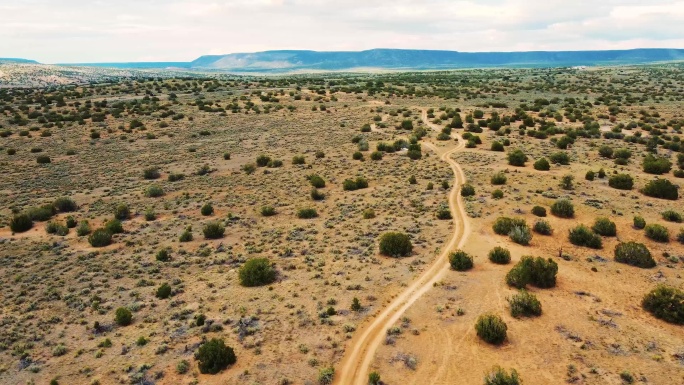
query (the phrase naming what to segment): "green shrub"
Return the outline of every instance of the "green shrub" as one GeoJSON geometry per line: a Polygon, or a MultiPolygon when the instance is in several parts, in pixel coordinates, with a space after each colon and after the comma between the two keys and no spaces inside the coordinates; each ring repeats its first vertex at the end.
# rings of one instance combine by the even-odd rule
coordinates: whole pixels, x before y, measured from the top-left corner
{"type": "Polygon", "coordinates": [[[600,168],[597,174],[598,178],[601,179],[605,178],[606,174],[604,169],[602,168],[600,168]]]}
{"type": "Polygon", "coordinates": [[[114,217],[117,219],[121,220],[125,220],[129,218],[130,214],[130,210],[127,204],[120,204],[115,208],[114,217]]]}
{"type": "Polygon", "coordinates": [[[507,181],[507,178],[504,172],[498,172],[491,177],[491,184],[496,185],[505,185],[507,181]]]}
{"type": "Polygon", "coordinates": [[[298,209],[297,216],[298,218],[303,219],[310,219],[318,217],[318,215],[317,211],[313,208],[303,208],[299,210],[298,209]]]}
{"type": "Polygon", "coordinates": [[[556,286],[556,276],[558,269],[558,265],[550,258],[546,260],[540,257],[534,258],[525,255],[506,275],[506,283],[511,286],[521,289],[525,288],[528,283],[541,288],[549,288],[556,286]]]}
{"type": "Polygon", "coordinates": [[[104,228],[105,230],[111,234],[120,234],[124,232],[124,230],[121,222],[117,219],[113,219],[105,223],[104,228]]]}
{"type": "Polygon", "coordinates": [[[66,226],[59,223],[55,221],[52,221],[47,223],[45,227],[46,233],[51,234],[56,234],[61,236],[65,236],[69,233],[69,228],[66,226]]]}
{"type": "Polygon", "coordinates": [[[534,225],[533,227],[533,231],[539,234],[546,235],[552,235],[553,231],[552,227],[551,226],[548,221],[542,220],[537,220],[534,225]]]}
{"type": "Polygon", "coordinates": [[[630,175],[626,174],[617,174],[610,177],[608,183],[610,187],[621,190],[631,190],[633,187],[633,179],[630,175]]]}
{"type": "Polygon", "coordinates": [[[679,233],[678,233],[676,238],[679,243],[684,244],[684,228],[680,229],[679,233]]]}
{"type": "Polygon", "coordinates": [[[257,167],[256,164],[252,163],[248,163],[246,164],[245,164],[241,167],[242,171],[246,173],[248,175],[250,175],[255,172],[257,167]]]}
{"type": "Polygon", "coordinates": [[[304,156],[294,156],[292,160],[292,164],[295,165],[303,165],[306,163],[305,158],[304,156]]]}
{"type": "Polygon", "coordinates": [[[268,285],[276,280],[276,271],[267,258],[253,258],[245,262],[239,270],[239,277],[241,285],[247,287],[252,287],[268,285]]]}
{"type": "Polygon", "coordinates": [[[368,379],[368,385],[380,385],[381,383],[381,379],[380,374],[374,371],[370,373],[368,379]]]}
{"type": "Polygon", "coordinates": [[[352,158],[355,160],[363,160],[363,154],[361,152],[357,151],[355,153],[354,151],[352,158]]]}
{"type": "Polygon", "coordinates": [[[657,224],[650,224],[645,227],[645,233],[646,237],[650,239],[655,241],[664,243],[669,242],[669,233],[668,229],[661,225],[657,224]]]}
{"type": "Polygon", "coordinates": [[[510,306],[511,315],[516,318],[525,317],[533,317],[540,316],[542,312],[541,304],[534,294],[530,293],[525,290],[522,290],[512,297],[507,299],[510,306]]]}
{"type": "Polygon", "coordinates": [[[225,345],[224,341],[222,339],[212,338],[212,339],[202,344],[195,355],[195,357],[198,362],[198,368],[202,374],[215,374],[225,369],[229,366],[235,364],[236,358],[234,351],[231,347],[225,345]]]}
{"type": "Polygon", "coordinates": [[[678,200],[678,187],[666,179],[656,179],[647,183],[647,185],[640,191],[645,195],[652,197],[663,199],[674,200],[678,200]]]}
{"type": "Polygon", "coordinates": [[[171,295],[172,290],[171,286],[167,283],[163,283],[157,290],[155,296],[160,299],[166,299],[170,297],[171,295]]]}
{"type": "Polygon", "coordinates": [[[632,154],[630,150],[625,148],[623,148],[616,150],[614,153],[614,157],[617,159],[621,159],[626,160],[631,158],[632,154]]]}
{"type": "Polygon", "coordinates": [[[193,236],[192,232],[190,230],[186,229],[181,235],[179,238],[179,242],[188,242],[192,241],[194,237],[193,236]]]}
{"type": "Polygon", "coordinates": [[[504,150],[504,146],[501,142],[495,141],[493,141],[491,145],[491,151],[503,152],[504,150]]]}
{"type": "Polygon", "coordinates": [[[574,175],[564,175],[561,180],[559,187],[566,190],[572,190],[574,187],[573,183],[574,179],[574,175]]]}
{"type": "Polygon", "coordinates": [[[205,239],[219,239],[223,237],[225,232],[224,226],[218,222],[210,222],[205,224],[203,228],[203,232],[205,239]]]}
{"type": "Polygon", "coordinates": [[[550,170],[550,165],[546,158],[543,158],[543,157],[536,161],[535,162],[533,166],[535,170],[542,171],[546,171],[550,170]]]}
{"type": "Polygon", "coordinates": [[[315,188],[312,188],[310,195],[313,201],[320,201],[325,199],[326,195],[315,188]]]}
{"type": "Polygon", "coordinates": [[[493,199],[501,199],[504,197],[504,193],[502,190],[498,189],[492,192],[492,194],[491,194],[493,199]]]}
{"type": "Polygon", "coordinates": [[[78,207],[75,201],[70,198],[66,197],[61,197],[56,199],[53,205],[56,210],[60,212],[73,212],[78,210],[78,207]]]}
{"type": "Polygon", "coordinates": [[[642,268],[651,268],[656,266],[656,263],[647,247],[643,244],[634,242],[627,242],[625,243],[620,243],[616,246],[614,251],[615,259],[618,262],[642,268]]]}
{"type": "Polygon", "coordinates": [[[375,218],[376,215],[373,209],[369,208],[367,209],[365,209],[362,213],[363,218],[366,219],[371,219],[375,218]]]}
{"type": "Polygon", "coordinates": [[[644,158],[643,163],[643,171],[647,173],[652,174],[659,175],[669,173],[673,164],[668,159],[660,157],[656,157],[651,154],[647,154],[644,158]]]}
{"type": "Polygon", "coordinates": [[[256,162],[257,167],[266,167],[269,163],[271,160],[272,159],[268,156],[263,154],[258,156],[257,155],[256,162]]]}
{"type": "Polygon", "coordinates": [[[598,152],[601,157],[608,158],[608,159],[612,158],[613,154],[613,148],[609,146],[605,145],[604,145],[599,148],[598,152]]]}
{"type": "Polygon", "coordinates": [[[461,250],[457,250],[449,254],[449,261],[452,269],[459,271],[465,271],[469,270],[473,268],[473,257],[461,250]]]}
{"type": "Polygon", "coordinates": [[[468,184],[465,184],[461,186],[460,192],[461,196],[465,197],[474,196],[475,194],[475,189],[472,185],[468,184]]]}
{"type": "Polygon", "coordinates": [[[540,206],[534,206],[532,209],[532,214],[539,217],[546,217],[547,213],[545,208],[540,206]]]}
{"type": "Polygon", "coordinates": [[[164,248],[160,250],[159,250],[156,255],[156,260],[162,262],[166,262],[170,260],[171,259],[169,250],[168,248],[164,248]]]}
{"type": "Polygon", "coordinates": [[[680,223],[682,222],[682,218],[681,214],[672,210],[667,210],[662,213],[662,218],[667,221],[671,222],[680,223]]]}
{"type": "Polygon", "coordinates": [[[66,226],[69,228],[75,228],[78,224],[78,223],[74,217],[72,216],[67,216],[66,219],[66,226]]]}
{"type": "Polygon", "coordinates": [[[27,214],[16,214],[10,221],[10,228],[12,232],[16,233],[20,233],[25,232],[29,230],[33,227],[33,221],[31,217],[27,214]]]}
{"type": "Polygon", "coordinates": [[[87,235],[91,233],[91,228],[88,221],[84,220],[80,222],[76,231],[78,236],[83,236],[87,235]]]}
{"type": "Polygon", "coordinates": [[[574,218],[574,207],[571,201],[566,199],[559,199],[554,202],[551,207],[551,213],[556,216],[562,218],[574,218]]]}
{"type": "Polygon", "coordinates": [[[499,367],[495,367],[484,377],[484,385],[519,385],[523,383],[519,376],[516,370],[512,370],[510,375],[503,369],[499,367]]]}
{"type": "Polygon", "coordinates": [[[318,175],[314,174],[307,176],[308,182],[315,188],[323,188],[327,185],[324,179],[318,175]]]}
{"type": "Polygon", "coordinates": [[[532,234],[528,226],[524,225],[525,226],[514,226],[511,230],[508,235],[512,241],[521,245],[528,246],[532,238],[532,234]]]}
{"type": "Polygon", "coordinates": [[[602,217],[596,219],[594,224],[591,229],[597,234],[604,236],[616,236],[616,224],[607,218],[602,217]]]}
{"type": "Polygon", "coordinates": [[[276,211],[274,207],[270,206],[262,206],[260,210],[261,215],[265,217],[273,216],[276,215],[276,211]]]}
{"type": "Polygon", "coordinates": [[[447,220],[452,219],[452,215],[450,209],[446,206],[442,206],[437,210],[436,215],[437,219],[442,220],[447,220]]]}
{"type": "Polygon", "coordinates": [[[26,213],[28,214],[33,221],[46,221],[50,219],[55,215],[56,211],[53,205],[44,205],[42,206],[29,208],[26,213]]]}
{"type": "Polygon", "coordinates": [[[202,206],[200,210],[201,215],[206,216],[210,216],[214,214],[214,209],[212,204],[210,203],[212,202],[208,202],[202,206]]]}
{"type": "Polygon", "coordinates": [[[169,182],[174,182],[182,180],[185,178],[185,175],[181,173],[170,173],[167,178],[169,182]]]}
{"type": "Polygon", "coordinates": [[[51,159],[49,156],[45,155],[41,155],[36,158],[36,162],[39,164],[47,164],[51,163],[51,159]]]}
{"type": "Polygon", "coordinates": [[[488,256],[490,261],[497,264],[508,264],[511,259],[511,255],[509,250],[502,247],[497,246],[490,251],[488,256]]]}
{"type": "Polygon", "coordinates": [[[517,226],[527,226],[525,220],[522,218],[518,218],[498,217],[492,227],[495,233],[501,235],[509,235],[512,229],[517,226]]]}
{"type": "Polygon", "coordinates": [[[554,164],[569,165],[570,161],[570,159],[567,153],[565,152],[558,152],[551,154],[549,157],[550,161],[554,164]]]}
{"type": "Polygon", "coordinates": [[[131,324],[132,322],[132,314],[130,310],[126,308],[122,307],[120,307],[116,309],[115,314],[115,323],[120,326],[127,326],[131,324]]]}
{"type": "Polygon", "coordinates": [[[633,227],[636,229],[644,229],[646,225],[646,222],[643,217],[639,216],[634,216],[633,221],[633,227]]]}
{"type": "Polygon", "coordinates": [[[377,151],[373,151],[370,156],[371,160],[378,161],[378,160],[382,160],[383,156],[383,152],[377,151]]]}
{"type": "Polygon", "coordinates": [[[593,181],[595,179],[595,175],[594,171],[590,171],[592,170],[588,171],[587,172],[585,175],[585,180],[589,181],[593,181]]]}
{"type": "Polygon", "coordinates": [[[96,229],[88,238],[88,243],[93,247],[104,247],[110,245],[112,242],[112,234],[104,229],[96,229]]]}
{"type": "Polygon", "coordinates": [[[157,179],[161,176],[157,167],[151,167],[143,170],[143,175],[144,179],[151,180],[157,179]]]}
{"type": "Polygon", "coordinates": [[[184,374],[188,372],[190,367],[190,365],[188,361],[186,360],[182,360],[176,365],[176,369],[177,373],[182,374],[184,374]]]}
{"type": "Polygon", "coordinates": [[[150,185],[145,191],[145,196],[154,198],[163,196],[164,192],[162,188],[158,185],[150,185]]]}
{"type": "Polygon", "coordinates": [[[318,379],[318,384],[321,385],[331,385],[334,379],[334,375],[335,371],[333,367],[327,367],[319,370],[318,379]]]}
{"type": "Polygon", "coordinates": [[[408,235],[403,233],[393,232],[387,232],[380,237],[379,244],[379,249],[381,254],[392,257],[404,257],[409,256],[412,252],[412,244],[408,235]]]}
{"type": "Polygon", "coordinates": [[[516,166],[520,167],[525,166],[525,164],[528,159],[527,155],[520,149],[515,149],[517,150],[510,151],[507,156],[508,162],[508,164],[512,166],[516,166]]]}
{"type": "Polygon", "coordinates": [[[589,228],[583,225],[580,225],[570,230],[569,237],[570,242],[574,245],[587,247],[595,249],[599,249],[602,248],[602,241],[600,237],[596,234],[592,232],[589,228]]]}
{"type": "Polygon", "coordinates": [[[502,344],[506,340],[507,334],[507,326],[503,320],[498,315],[490,314],[482,314],[478,319],[475,326],[478,337],[488,343],[496,345],[502,344]]]}
{"type": "Polygon", "coordinates": [[[368,182],[365,178],[361,177],[357,177],[355,180],[349,179],[344,180],[343,183],[343,190],[348,191],[354,191],[359,189],[363,189],[368,187],[368,182]]]}
{"type": "Polygon", "coordinates": [[[643,308],[654,316],[669,323],[680,325],[684,325],[684,291],[676,288],[660,285],[647,294],[642,301],[643,308]]]}

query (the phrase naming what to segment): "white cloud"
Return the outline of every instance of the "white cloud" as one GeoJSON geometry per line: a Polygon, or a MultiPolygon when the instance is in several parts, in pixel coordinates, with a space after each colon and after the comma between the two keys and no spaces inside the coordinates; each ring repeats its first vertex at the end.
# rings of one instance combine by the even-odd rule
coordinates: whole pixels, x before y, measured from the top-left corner
{"type": "Polygon", "coordinates": [[[684,48],[684,29],[680,25],[684,15],[684,0],[651,0],[646,4],[637,0],[577,0],[573,2],[554,0],[222,0],[64,0],[59,2],[47,0],[3,0],[0,6],[0,57],[24,57],[46,62],[78,62],[156,60],[189,61],[201,55],[274,49],[354,50],[377,48],[412,48],[469,51],[560,50],[666,47],[684,48]]]}

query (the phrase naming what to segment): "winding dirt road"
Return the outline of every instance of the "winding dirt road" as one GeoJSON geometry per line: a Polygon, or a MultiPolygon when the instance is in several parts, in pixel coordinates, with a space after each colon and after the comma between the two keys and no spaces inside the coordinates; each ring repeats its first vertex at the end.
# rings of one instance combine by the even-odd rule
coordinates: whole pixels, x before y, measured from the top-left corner
{"type": "MultiPolygon", "coordinates": [[[[465,182],[465,176],[460,166],[451,158],[452,154],[465,148],[464,142],[460,140],[457,146],[448,150],[440,150],[433,143],[423,142],[422,145],[432,150],[453,169],[454,176],[453,187],[449,193],[448,202],[455,228],[451,238],[443,248],[441,253],[421,275],[402,292],[393,299],[390,304],[357,334],[345,352],[345,356],[338,367],[333,385],[368,385],[368,372],[376,351],[381,344],[386,334],[386,330],[395,324],[410,306],[432,287],[449,269],[448,254],[455,249],[462,248],[470,232],[467,217],[461,197],[459,193],[461,185],[465,182]]],[[[441,128],[429,122],[426,110],[423,110],[421,117],[424,123],[434,130],[440,131],[441,128]]]]}

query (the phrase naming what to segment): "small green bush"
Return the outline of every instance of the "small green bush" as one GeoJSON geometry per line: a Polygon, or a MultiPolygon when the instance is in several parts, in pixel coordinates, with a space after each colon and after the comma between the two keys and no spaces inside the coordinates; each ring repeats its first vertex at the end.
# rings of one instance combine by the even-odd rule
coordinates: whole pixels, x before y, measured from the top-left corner
{"type": "Polygon", "coordinates": [[[556,216],[562,218],[574,218],[574,207],[571,201],[566,199],[558,199],[552,204],[551,209],[551,213],[556,216]]]}
{"type": "Polygon", "coordinates": [[[465,197],[474,196],[475,194],[475,189],[472,185],[468,184],[465,184],[461,186],[460,192],[461,196],[465,197]]]}
{"type": "Polygon", "coordinates": [[[488,256],[490,261],[497,264],[506,264],[510,263],[511,257],[510,251],[505,248],[497,246],[490,251],[488,256]]]}
{"type": "Polygon", "coordinates": [[[643,163],[643,171],[647,173],[652,174],[659,175],[669,173],[672,167],[672,163],[668,159],[661,157],[656,157],[651,154],[647,154],[644,158],[643,163]]]}
{"type": "Polygon", "coordinates": [[[47,164],[51,163],[51,159],[49,156],[45,155],[41,155],[36,158],[36,162],[39,164],[47,164]]]}
{"type": "Polygon", "coordinates": [[[91,233],[91,228],[88,221],[84,220],[80,222],[76,231],[78,236],[83,236],[87,235],[91,233]]]}
{"type": "Polygon", "coordinates": [[[29,230],[33,227],[33,221],[31,217],[27,214],[16,214],[10,221],[10,228],[12,232],[16,233],[20,233],[25,232],[29,230]]]}
{"type": "Polygon", "coordinates": [[[551,226],[548,221],[542,220],[537,220],[534,225],[533,227],[533,231],[539,234],[546,235],[551,235],[553,234],[553,230],[551,226]]]}
{"type": "Polygon", "coordinates": [[[541,304],[534,294],[530,293],[525,290],[522,290],[512,297],[507,299],[510,306],[511,315],[516,318],[525,317],[533,317],[540,316],[542,312],[541,304]]]}
{"type": "Polygon", "coordinates": [[[507,325],[498,315],[490,314],[483,314],[478,319],[475,326],[478,337],[479,337],[486,342],[491,344],[498,345],[502,344],[506,340],[507,334],[507,325]]]}
{"type": "Polygon", "coordinates": [[[166,299],[170,297],[172,292],[172,288],[171,287],[168,283],[163,283],[157,290],[155,296],[160,299],[166,299]]]}
{"type": "Polygon", "coordinates": [[[195,357],[198,362],[198,368],[202,374],[215,374],[236,363],[236,357],[233,349],[225,344],[222,339],[212,338],[212,339],[202,344],[195,355],[195,357]]]}
{"type": "Polygon", "coordinates": [[[161,176],[157,167],[151,167],[143,170],[143,175],[144,179],[151,180],[157,179],[161,176]]]}
{"type": "Polygon", "coordinates": [[[669,323],[680,325],[684,325],[684,291],[676,288],[661,285],[657,287],[650,292],[643,298],[642,303],[643,308],[654,316],[669,323]]]}
{"type": "Polygon", "coordinates": [[[327,185],[324,179],[318,175],[314,174],[307,176],[308,182],[315,188],[323,188],[327,185]]]}
{"type": "Polygon", "coordinates": [[[681,214],[675,211],[671,210],[667,210],[662,213],[662,218],[665,220],[670,222],[681,223],[683,219],[681,214]]]}
{"type": "Polygon", "coordinates": [[[192,241],[194,237],[193,236],[192,232],[190,230],[186,229],[181,235],[179,238],[179,242],[188,242],[192,241]]]}
{"type": "Polygon", "coordinates": [[[354,151],[352,158],[355,160],[363,160],[363,154],[361,152],[357,151],[355,153],[354,151]]]}
{"type": "Polygon", "coordinates": [[[177,373],[182,374],[184,374],[188,372],[190,368],[190,365],[188,361],[186,360],[182,360],[176,365],[176,369],[177,373]]]}
{"type": "Polygon", "coordinates": [[[162,262],[166,262],[170,260],[171,259],[169,250],[168,248],[164,248],[160,250],[159,250],[156,255],[156,260],[162,262]]]}
{"type": "Polygon", "coordinates": [[[502,190],[498,189],[492,192],[492,194],[491,194],[493,199],[501,199],[504,197],[504,193],[502,190]]]}
{"type": "Polygon", "coordinates": [[[644,195],[661,199],[676,200],[678,199],[678,186],[677,186],[666,179],[656,179],[647,183],[641,191],[644,195]]]}
{"type": "Polygon", "coordinates": [[[295,165],[303,165],[307,162],[306,161],[304,156],[294,156],[292,160],[292,164],[295,165]]]}
{"type": "Polygon", "coordinates": [[[105,223],[104,228],[107,231],[111,234],[119,234],[124,233],[124,230],[121,222],[117,219],[113,219],[105,223]]]}
{"type": "Polygon", "coordinates": [[[596,234],[592,232],[589,228],[583,225],[580,225],[570,230],[569,237],[570,242],[574,245],[579,246],[590,247],[588,248],[598,249],[602,248],[602,241],[600,237],[596,234]]]}
{"type": "Polygon", "coordinates": [[[520,167],[525,166],[525,164],[528,159],[527,155],[520,149],[515,149],[517,150],[510,151],[507,156],[508,162],[508,164],[512,166],[516,166],[520,167]]]}
{"type": "Polygon", "coordinates": [[[633,221],[633,227],[636,229],[644,229],[646,225],[646,222],[643,217],[639,216],[634,216],[633,221]]]}
{"type": "Polygon", "coordinates": [[[164,194],[164,190],[158,185],[150,185],[145,191],[145,196],[154,198],[163,196],[164,194]]]}
{"type": "Polygon", "coordinates": [[[650,224],[645,227],[645,233],[646,237],[657,242],[665,243],[669,242],[669,233],[668,229],[661,225],[657,224],[650,224]]]}
{"type": "Polygon", "coordinates": [[[621,190],[631,190],[633,187],[633,179],[630,175],[626,174],[617,174],[610,177],[608,183],[610,187],[621,190]]]}
{"type": "Polygon", "coordinates": [[[504,146],[501,142],[497,141],[493,141],[491,145],[491,151],[502,152],[504,151],[504,146]]]}
{"type": "Polygon", "coordinates": [[[525,288],[528,283],[541,288],[548,288],[556,286],[556,276],[558,269],[558,265],[551,259],[535,258],[528,256],[523,256],[519,262],[508,272],[505,279],[508,285],[521,289],[525,288]]]}
{"type": "Polygon", "coordinates": [[[343,182],[343,190],[348,191],[353,191],[366,188],[368,187],[368,182],[365,178],[361,177],[357,177],[356,179],[345,179],[343,182]]]}
{"type": "Polygon", "coordinates": [[[318,217],[318,215],[317,211],[313,208],[303,208],[299,210],[298,209],[297,216],[299,219],[310,219],[318,217]]]}
{"type": "Polygon", "coordinates": [[[618,262],[642,268],[651,268],[656,266],[656,263],[647,247],[641,243],[631,242],[627,242],[625,243],[620,243],[616,246],[614,251],[615,259],[618,262]]]}
{"type": "Polygon", "coordinates": [[[317,201],[321,201],[325,199],[326,195],[322,192],[315,188],[312,188],[310,194],[312,200],[317,201]]]}
{"type": "Polygon", "coordinates": [[[532,234],[528,226],[524,225],[525,226],[514,226],[511,230],[508,235],[512,241],[521,245],[528,246],[532,238],[532,234]]]}
{"type": "Polygon", "coordinates": [[[132,314],[130,310],[126,308],[122,307],[120,307],[116,309],[115,314],[115,323],[120,326],[127,326],[131,324],[132,322],[132,314]]]}
{"type": "Polygon", "coordinates": [[[507,178],[504,172],[498,172],[491,177],[491,184],[496,185],[505,185],[507,181],[507,178]]]}
{"type": "Polygon", "coordinates": [[[473,268],[473,257],[461,250],[457,250],[449,254],[449,259],[451,268],[457,271],[465,271],[469,270],[473,268]]]}
{"type": "Polygon", "coordinates": [[[88,243],[93,247],[104,247],[110,245],[112,242],[112,234],[104,229],[96,229],[88,238],[88,243]]]}
{"type": "Polygon", "coordinates": [[[276,211],[274,207],[270,206],[262,206],[260,210],[261,215],[265,217],[273,216],[276,215],[276,211]]]}
{"type": "Polygon", "coordinates": [[[542,171],[549,171],[550,169],[550,164],[546,158],[542,157],[536,161],[535,162],[533,166],[535,170],[542,171]]]}
{"type": "Polygon", "coordinates": [[[525,220],[521,218],[498,217],[492,227],[495,233],[501,235],[509,235],[512,229],[516,226],[526,226],[525,220]]]}
{"type": "Polygon", "coordinates": [[[206,239],[219,239],[223,237],[225,232],[224,226],[218,222],[210,222],[205,224],[203,228],[203,234],[206,239]]]}
{"type": "Polygon", "coordinates": [[[393,232],[387,232],[380,237],[379,244],[379,249],[381,254],[392,257],[404,257],[409,256],[412,252],[412,244],[408,235],[403,233],[393,232]]]}
{"type": "Polygon", "coordinates": [[[72,216],[67,216],[66,219],[66,226],[69,228],[75,228],[78,224],[78,223],[74,217],[72,216]]]}
{"type": "Polygon", "coordinates": [[[242,171],[249,175],[253,174],[256,170],[257,167],[256,164],[252,163],[249,163],[245,164],[241,167],[242,171]]]}
{"type": "Polygon", "coordinates": [[[570,161],[569,155],[565,152],[558,152],[551,154],[549,157],[550,161],[554,164],[569,165],[570,161]]]}
{"type": "Polygon", "coordinates": [[[62,212],[73,212],[78,210],[78,207],[76,203],[73,199],[66,197],[61,197],[56,199],[53,205],[57,211],[62,212]]]}
{"type": "Polygon", "coordinates": [[[212,202],[208,202],[202,206],[200,210],[201,215],[206,216],[210,216],[214,214],[214,209],[212,204],[210,203],[212,202]]]}
{"type": "Polygon", "coordinates": [[[604,236],[616,236],[616,224],[607,218],[602,217],[596,219],[594,224],[591,229],[597,234],[604,236]]]}
{"type": "Polygon", "coordinates": [[[499,367],[495,367],[484,377],[484,385],[519,385],[523,383],[519,376],[516,370],[513,369],[509,375],[505,370],[499,367]]]}
{"type": "Polygon", "coordinates": [[[267,258],[253,258],[244,263],[239,270],[239,277],[241,285],[247,287],[252,287],[268,285],[276,280],[276,271],[267,258]]]}
{"type": "Polygon", "coordinates": [[[442,206],[437,210],[436,215],[437,219],[442,220],[447,220],[452,219],[452,215],[450,209],[446,206],[442,206]]]}
{"type": "Polygon", "coordinates": [[[532,214],[538,217],[546,217],[547,215],[547,213],[545,208],[541,206],[534,206],[532,209],[532,214]]]}
{"type": "Polygon", "coordinates": [[[268,156],[263,154],[258,156],[257,155],[256,162],[257,167],[265,167],[271,162],[271,158],[268,156]]]}
{"type": "Polygon", "coordinates": [[[590,170],[585,175],[585,180],[589,181],[593,181],[595,178],[595,172],[590,170]]]}
{"type": "Polygon", "coordinates": [[[373,151],[370,156],[371,160],[377,161],[382,160],[383,156],[383,152],[379,151],[373,151]]]}
{"type": "Polygon", "coordinates": [[[117,219],[121,220],[125,220],[129,218],[130,214],[130,210],[127,204],[120,204],[115,208],[114,217],[117,219]]]}
{"type": "Polygon", "coordinates": [[[322,368],[319,370],[318,379],[318,384],[321,385],[331,385],[334,379],[335,368],[331,367],[325,367],[327,368],[322,368]]]}
{"type": "Polygon", "coordinates": [[[376,217],[375,211],[373,209],[369,208],[367,209],[365,209],[362,213],[363,218],[366,219],[372,219],[376,217]]]}
{"type": "Polygon", "coordinates": [[[53,205],[44,205],[42,206],[29,208],[25,214],[28,214],[33,221],[46,221],[50,219],[55,215],[56,211],[53,205]]]}

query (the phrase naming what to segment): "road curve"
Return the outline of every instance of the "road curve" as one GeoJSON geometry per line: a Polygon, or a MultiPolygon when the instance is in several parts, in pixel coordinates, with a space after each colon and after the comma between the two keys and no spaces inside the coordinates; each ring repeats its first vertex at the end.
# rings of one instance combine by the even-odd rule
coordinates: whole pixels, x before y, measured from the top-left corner
{"type": "MultiPolygon", "coordinates": [[[[453,186],[449,193],[448,204],[452,215],[455,228],[450,240],[444,246],[441,252],[421,275],[402,292],[395,297],[375,318],[356,334],[351,343],[347,348],[343,359],[338,367],[333,385],[368,385],[368,372],[376,351],[381,344],[389,327],[393,326],[411,305],[432,287],[449,269],[448,254],[455,249],[462,247],[470,231],[462,199],[459,193],[461,185],[465,182],[465,176],[459,164],[451,158],[451,154],[460,151],[465,148],[463,140],[456,147],[446,151],[440,151],[433,143],[423,142],[422,145],[434,151],[441,159],[449,164],[454,174],[453,186]]],[[[423,110],[421,118],[431,129],[439,131],[439,127],[429,122],[426,110],[423,110]]]]}

